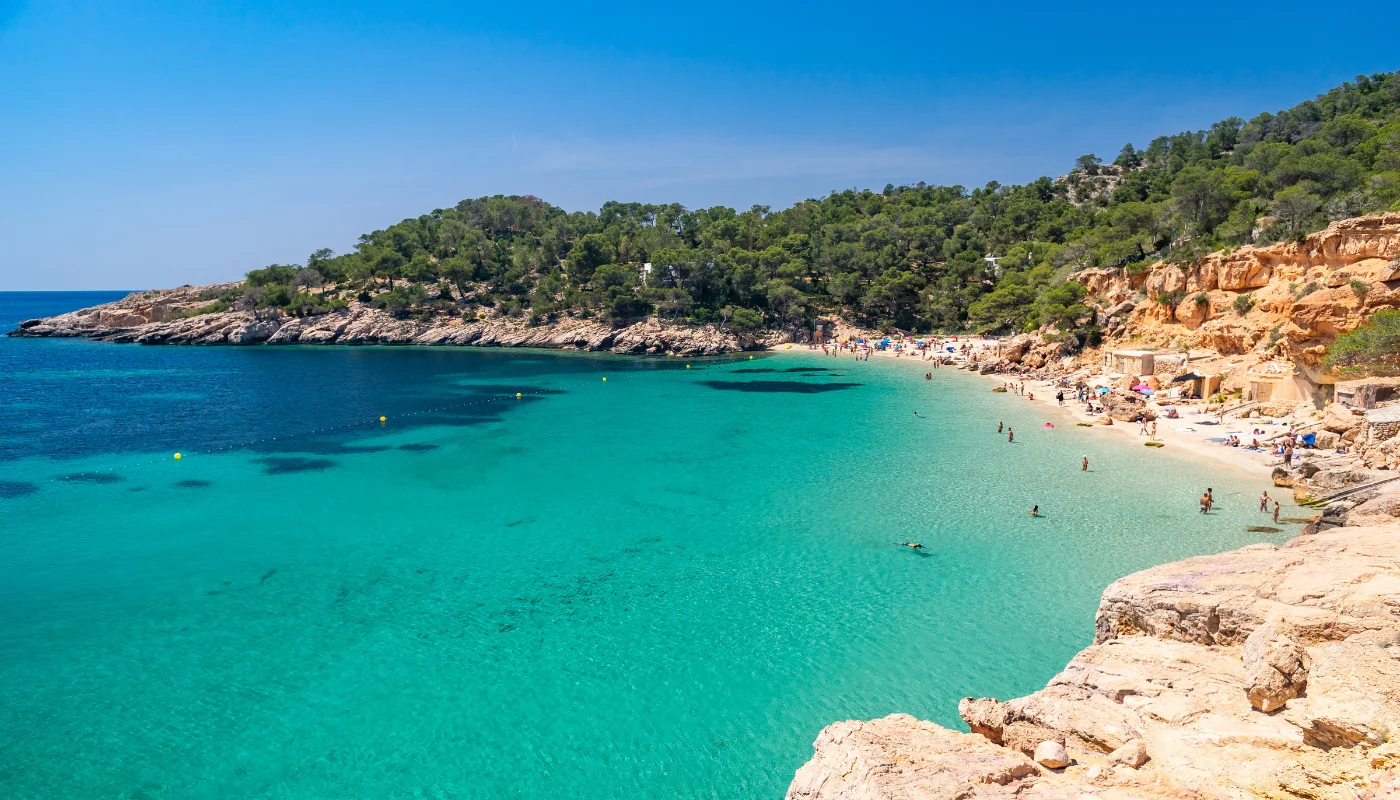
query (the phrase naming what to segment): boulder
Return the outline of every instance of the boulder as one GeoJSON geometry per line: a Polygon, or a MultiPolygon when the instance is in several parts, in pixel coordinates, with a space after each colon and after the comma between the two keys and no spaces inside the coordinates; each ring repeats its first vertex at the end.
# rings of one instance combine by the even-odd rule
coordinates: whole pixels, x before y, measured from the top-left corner
{"type": "Polygon", "coordinates": [[[1060,769],[1070,764],[1069,756],[1064,745],[1056,741],[1042,741],[1035,747],[1033,759],[1036,763],[1051,769],[1060,769]]]}
{"type": "Polygon", "coordinates": [[[1114,764],[1120,764],[1135,769],[1140,767],[1147,762],[1148,756],[1145,744],[1141,739],[1134,739],[1110,753],[1108,757],[1109,761],[1114,764]]]}
{"type": "Polygon", "coordinates": [[[1272,471],[1271,476],[1273,484],[1277,487],[1282,487],[1286,488],[1295,486],[1295,477],[1291,471],[1282,466],[1277,466],[1272,471]]]}
{"type": "Polygon", "coordinates": [[[1253,707],[1267,713],[1282,707],[1289,700],[1300,696],[1306,691],[1309,659],[1306,651],[1290,634],[1288,627],[1276,621],[1270,621],[1259,627],[1246,638],[1242,651],[1245,673],[1244,689],[1253,707]]]}
{"type": "Polygon", "coordinates": [[[1349,511],[1346,516],[1348,526],[1357,527],[1393,523],[1400,515],[1400,488],[1387,485],[1383,488],[1392,489],[1361,503],[1349,511]]]}
{"type": "Polygon", "coordinates": [[[1112,320],[1123,315],[1130,313],[1136,306],[1132,301],[1125,300],[1109,309],[1104,316],[1104,320],[1112,320]]]}
{"type": "Polygon", "coordinates": [[[1335,450],[1339,445],[1341,440],[1340,435],[1335,432],[1327,430],[1321,430],[1316,435],[1315,445],[1318,449],[1327,450],[1335,450]]]}
{"type": "Polygon", "coordinates": [[[1353,430],[1361,425],[1364,419],[1359,413],[1353,413],[1352,409],[1337,403],[1331,403],[1324,409],[1323,428],[1336,433],[1343,433],[1353,430]]]}
{"type": "Polygon", "coordinates": [[[1133,392],[1115,391],[1102,396],[1101,402],[1107,416],[1122,421],[1128,421],[1137,418],[1140,414],[1144,414],[1150,419],[1155,418],[1155,414],[1147,410],[1145,398],[1133,392]]]}
{"type": "Polygon", "coordinates": [[[1315,496],[1321,497],[1326,496],[1365,482],[1371,479],[1370,473],[1363,469],[1344,468],[1323,469],[1317,472],[1309,479],[1309,483],[1315,496]]]}

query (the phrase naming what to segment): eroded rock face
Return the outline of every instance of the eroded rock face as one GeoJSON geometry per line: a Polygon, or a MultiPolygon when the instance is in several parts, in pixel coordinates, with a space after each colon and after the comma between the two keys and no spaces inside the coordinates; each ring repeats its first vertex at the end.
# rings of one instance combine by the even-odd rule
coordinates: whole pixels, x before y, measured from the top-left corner
{"type": "Polygon", "coordinates": [[[1112,311],[1099,316],[1109,336],[1147,345],[1176,344],[1211,348],[1222,354],[1247,353],[1262,341],[1278,341],[1279,353],[1315,375],[1321,367],[1325,348],[1340,333],[1355,329],[1377,310],[1400,307],[1400,226],[1400,212],[1341,220],[1301,241],[1213,253],[1188,265],[1157,263],[1144,272],[1131,275],[1122,270],[1087,269],[1071,277],[1089,289],[1089,301],[1112,311]],[[1150,298],[1175,292],[1185,293],[1171,314],[1150,298]],[[1235,301],[1248,293],[1252,307],[1242,313],[1235,308],[1235,301]],[[1359,281],[1369,287],[1363,296],[1352,290],[1351,281],[1359,281]]]}
{"type": "Polygon", "coordinates": [[[908,718],[833,725],[817,741],[817,756],[799,772],[789,798],[883,798],[907,800],[1015,796],[1021,798],[1143,798],[1353,800],[1359,793],[1388,783],[1371,777],[1400,765],[1400,679],[1400,523],[1381,527],[1336,529],[1296,539],[1283,547],[1261,545],[1161,566],[1121,579],[1106,590],[1099,612],[1096,643],[1082,651],[1040,692],[1007,701],[966,698],[958,711],[992,750],[966,756],[954,733],[908,718]],[[1025,769],[1025,740],[1034,735],[1066,747],[1067,767],[1020,773],[978,765],[1010,763],[1025,769]],[[863,729],[857,761],[845,736],[863,729]],[[890,725],[906,734],[872,735],[890,725]],[[993,760],[996,750],[1011,762],[993,760]]]}

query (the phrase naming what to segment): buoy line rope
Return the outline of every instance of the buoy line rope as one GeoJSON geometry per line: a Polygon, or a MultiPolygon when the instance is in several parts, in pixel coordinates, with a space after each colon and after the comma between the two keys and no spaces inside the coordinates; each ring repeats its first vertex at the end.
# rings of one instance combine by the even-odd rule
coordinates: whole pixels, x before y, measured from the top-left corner
{"type": "MultiPolygon", "coordinates": [[[[355,422],[283,435],[262,437],[214,447],[195,452],[204,455],[210,455],[231,452],[267,442],[320,435],[377,424],[382,426],[388,424],[389,416],[382,415],[367,421],[355,422]]],[[[453,410],[478,405],[535,396],[547,396],[555,392],[550,390],[531,392],[524,391],[445,405],[397,415],[394,417],[405,418],[453,410]]],[[[102,469],[89,470],[48,478],[49,482],[74,482],[83,476],[105,474],[166,461],[172,456],[154,456],[150,458],[102,469]]],[[[182,451],[173,454],[174,460],[182,460],[187,453],[182,451]]],[[[579,380],[563,386],[582,385],[585,381],[579,380]]],[[[711,366],[707,365],[701,372],[708,372],[711,366]]],[[[607,383],[608,377],[602,376],[600,381],[607,383]]],[[[685,364],[684,369],[691,370],[691,364],[685,364]]],[[[591,361],[601,365],[603,361],[591,361]]]]}

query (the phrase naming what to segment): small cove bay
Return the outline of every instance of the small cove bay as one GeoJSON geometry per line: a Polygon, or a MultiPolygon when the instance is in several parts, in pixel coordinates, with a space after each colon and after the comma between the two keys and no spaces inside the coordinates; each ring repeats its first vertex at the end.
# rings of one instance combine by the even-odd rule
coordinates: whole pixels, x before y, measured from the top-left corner
{"type": "MultiPolygon", "coordinates": [[[[8,424],[0,448],[0,795],[18,798],[779,798],[824,724],[904,712],[958,728],[958,697],[1020,695],[1039,688],[1091,639],[1098,596],[1112,579],[1158,563],[1294,535],[1250,533],[1262,480],[1083,428],[967,374],[881,359],[863,363],[802,352],[690,362],[521,351],[407,348],[140,347],[67,340],[0,340],[0,397],[8,424]],[[1212,515],[1198,514],[1195,500],[1208,485],[1220,500],[1212,515]],[[1015,445],[995,433],[999,421],[1017,430],[1015,445]],[[922,541],[923,553],[891,543],[922,541]]],[[[105,300],[95,296],[0,294],[0,326],[105,300]]]]}

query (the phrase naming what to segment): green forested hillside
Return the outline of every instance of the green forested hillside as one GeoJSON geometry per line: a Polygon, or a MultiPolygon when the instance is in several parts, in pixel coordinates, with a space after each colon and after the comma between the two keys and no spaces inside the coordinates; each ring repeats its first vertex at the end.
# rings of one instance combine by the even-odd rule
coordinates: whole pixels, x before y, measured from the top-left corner
{"type": "Polygon", "coordinates": [[[1142,149],[1128,144],[1112,160],[1083,155],[1068,176],[1013,186],[887,186],[881,191],[842,191],[779,211],[757,206],[744,210],[610,202],[597,212],[567,212],[536,198],[500,196],[468,200],[363,236],[352,254],[317,251],[304,267],[274,266],[249,273],[247,286],[211,300],[207,309],[277,307],[294,314],[315,313],[357,297],[398,313],[506,313],[540,321],[562,314],[622,319],[654,314],[674,320],[713,321],[741,330],[802,324],[817,314],[836,312],[864,325],[918,331],[1012,331],[1053,323],[1063,330],[1093,336],[1079,286],[1064,280],[1071,271],[1090,266],[1143,270],[1154,259],[1188,260],[1213,249],[1299,237],[1336,219],[1400,208],[1400,72],[1365,76],[1280,113],[1222,120],[1206,130],[1159,137],[1142,149]]]}

